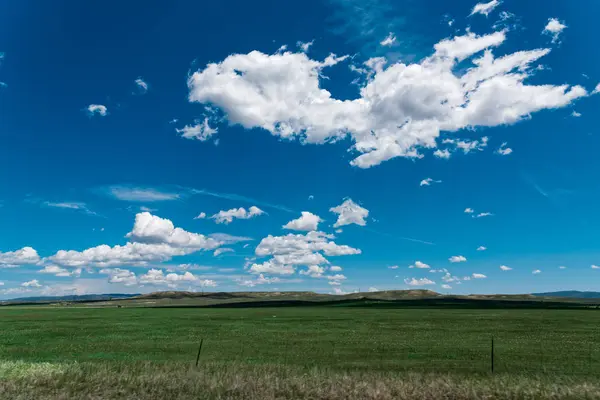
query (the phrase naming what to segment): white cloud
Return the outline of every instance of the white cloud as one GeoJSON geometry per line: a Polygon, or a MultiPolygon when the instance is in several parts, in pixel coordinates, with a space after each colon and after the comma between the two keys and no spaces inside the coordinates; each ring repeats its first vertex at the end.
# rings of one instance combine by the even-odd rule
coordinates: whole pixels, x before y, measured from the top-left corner
{"type": "Polygon", "coordinates": [[[567,269],[567,267],[565,266],[559,266],[559,269],[567,269]]]}
{"type": "Polygon", "coordinates": [[[542,271],[538,269],[533,271],[532,270],[532,274],[540,274],[542,271]]]}
{"type": "Polygon", "coordinates": [[[140,77],[139,77],[134,81],[140,94],[144,94],[148,91],[149,87],[149,85],[140,77]]]}
{"type": "Polygon", "coordinates": [[[314,278],[318,278],[323,277],[324,271],[325,273],[325,268],[318,265],[310,265],[307,270],[304,270],[300,271],[301,276],[302,275],[307,275],[314,278]]]}
{"type": "Polygon", "coordinates": [[[206,214],[205,212],[201,212],[198,216],[194,217],[194,219],[204,219],[206,218],[206,214]]]}
{"type": "Polygon", "coordinates": [[[514,151],[510,148],[506,147],[507,146],[507,142],[503,142],[499,148],[497,149],[496,153],[504,156],[509,155],[514,151]]]}
{"type": "Polygon", "coordinates": [[[318,228],[318,224],[322,221],[320,217],[304,210],[301,214],[301,217],[290,221],[287,224],[283,225],[283,228],[292,230],[301,231],[316,231],[318,228]]]}
{"type": "Polygon", "coordinates": [[[571,116],[577,118],[582,116],[582,114],[574,110],[573,110],[571,114],[571,116]]]}
{"type": "Polygon", "coordinates": [[[266,277],[262,274],[260,274],[256,279],[252,280],[239,280],[238,283],[240,286],[253,287],[257,285],[259,285],[277,283],[281,281],[281,279],[277,277],[271,277],[273,278],[266,277]]]}
{"type": "Polygon", "coordinates": [[[425,269],[429,269],[430,267],[429,265],[424,263],[420,261],[416,261],[414,264],[409,266],[409,268],[425,269]]]}
{"type": "Polygon", "coordinates": [[[284,265],[277,263],[272,260],[268,260],[260,264],[252,264],[250,268],[250,272],[254,274],[262,274],[287,275],[291,275],[295,273],[295,267],[292,265],[284,265]]]}
{"type": "Polygon", "coordinates": [[[475,211],[471,208],[466,208],[464,211],[464,213],[471,214],[475,213],[473,212],[475,211]]]}
{"type": "Polygon", "coordinates": [[[542,32],[544,34],[552,36],[552,43],[555,43],[559,41],[559,37],[563,30],[567,28],[565,24],[560,22],[557,18],[549,18],[547,24],[542,32]]]}
{"type": "Polygon", "coordinates": [[[446,284],[442,284],[441,287],[444,289],[451,289],[452,287],[450,285],[446,284]]]}
{"type": "Polygon", "coordinates": [[[512,270],[512,268],[504,265],[503,265],[499,267],[502,271],[508,271],[512,270]]]}
{"type": "Polygon", "coordinates": [[[472,10],[470,14],[470,16],[471,16],[478,13],[486,16],[487,17],[497,6],[501,4],[501,1],[497,0],[493,0],[487,3],[477,3],[472,10]]]}
{"type": "Polygon", "coordinates": [[[182,138],[191,139],[195,139],[201,141],[206,141],[218,132],[218,128],[212,128],[209,123],[209,119],[207,117],[202,121],[196,120],[194,125],[186,125],[181,129],[176,129],[176,132],[180,133],[182,138]]]}
{"type": "Polygon", "coordinates": [[[176,228],[170,220],[161,218],[146,212],[136,214],[135,224],[131,232],[126,235],[131,241],[122,246],[118,245],[111,247],[107,245],[101,245],[81,251],[69,250],[70,251],[60,250],[54,255],[46,259],[60,266],[78,267],[91,266],[105,267],[125,265],[133,265],[142,266],[150,262],[167,261],[173,257],[189,254],[203,250],[212,250],[218,248],[222,243],[212,238],[199,234],[186,231],[180,228],[176,228]]]}
{"type": "Polygon", "coordinates": [[[52,202],[46,201],[42,203],[42,204],[48,207],[61,208],[63,209],[78,210],[90,215],[98,215],[89,209],[85,203],[79,202],[52,202]]]}
{"type": "Polygon", "coordinates": [[[438,158],[447,159],[449,159],[451,155],[450,151],[447,149],[442,150],[438,149],[434,151],[433,155],[438,158]]]}
{"type": "Polygon", "coordinates": [[[226,210],[221,210],[216,214],[211,217],[218,224],[227,224],[231,223],[235,219],[248,219],[265,214],[264,211],[255,206],[251,206],[247,211],[244,207],[236,208],[225,211],[226,210]]]}
{"type": "Polygon", "coordinates": [[[177,227],[168,219],[158,217],[147,212],[143,212],[136,215],[134,226],[131,232],[125,236],[138,243],[163,244],[167,244],[174,247],[181,248],[187,248],[208,250],[216,248],[221,244],[217,241],[203,235],[189,232],[177,227]]]}
{"type": "Polygon", "coordinates": [[[161,201],[176,200],[180,198],[180,194],[165,192],[151,188],[146,188],[123,186],[116,185],[108,188],[108,194],[119,200],[135,202],[150,202],[161,201]]]}
{"type": "MultiPolygon", "coordinates": [[[[190,101],[213,105],[220,108],[230,124],[250,129],[259,128],[286,139],[299,139],[305,143],[320,144],[333,142],[348,136],[354,143],[351,150],[360,154],[350,163],[361,168],[368,168],[395,157],[421,158],[420,147],[434,148],[441,132],[456,132],[463,129],[513,124],[529,117],[536,111],[564,107],[589,93],[581,86],[534,84],[524,83],[536,72],[532,64],[548,53],[549,49],[519,51],[496,58],[489,49],[505,43],[507,34],[504,30],[481,36],[468,32],[461,36],[442,40],[435,45],[433,54],[414,64],[375,59],[367,60],[363,69],[369,71],[357,98],[344,100],[336,99],[320,85],[325,69],[346,59],[332,55],[322,61],[312,60],[304,52],[267,54],[258,51],[230,55],[221,62],[208,64],[205,68],[192,74],[188,81],[190,101]],[[470,68],[457,68],[457,63],[470,58],[475,64],[470,68]],[[474,56],[487,50],[480,58],[474,56]]],[[[462,141],[463,150],[471,151],[471,147],[481,148],[484,144],[462,141]]]]}
{"type": "Polygon", "coordinates": [[[309,42],[303,42],[299,41],[298,40],[297,45],[301,50],[301,51],[305,53],[309,51],[310,46],[312,46],[314,42],[314,40],[313,40],[309,42]]]}
{"type": "Polygon", "coordinates": [[[94,104],[90,104],[86,109],[87,112],[89,116],[99,115],[104,117],[108,114],[107,107],[103,105],[94,104]]]}
{"type": "Polygon", "coordinates": [[[333,272],[338,272],[342,271],[342,267],[338,266],[332,266],[328,269],[333,272]]]}
{"type": "Polygon", "coordinates": [[[396,41],[396,37],[390,32],[386,38],[380,42],[380,45],[385,46],[392,46],[396,41]]]}
{"type": "Polygon", "coordinates": [[[332,275],[326,276],[327,279],[331,281],[335,281],[337,282],[342,281],[347,279],[345,275],[341,274],[334,274],[336,275],[332,275]]]}
{"type": "Polygon", "coordinates": [[[483,279],[487,278],[487,276],[483,274],[477,273],[473,273],[472,276],[475,279],[483,279]]]}
{"type": "Polygon", "coordinates": [[[33,280],[25,282],[24,282],[20,285],[23,287],[34,288],[38,288],[42,287],[38,280],[34,279],[33,280]]]}
{"type": "Polygon", "coordinates": [[[37,272],[45,274],[50,274],[54,275],[58,277],[80,277],[82,270],[82,268],[77,268],[71,270],[54,265],[48,265],[42,269],[37,272]]]}
{"type": "Polygon", "coordinates": [[[436,283],[426,278],[416,279],[417,278],[413,278],[409,279],[407,278],[403,280],[405,284],[411,286],[418,286],[433,285],[436,283]]]}
{"type": "Polygon", "coordinates": [[[600,266],[595,265],[591,265],[591,269],[600,269],[600,266]]]}
{"type": "Polygon", "coordinates": [[[136,274],[128,270],[119,268],[112,268],[110,269],[103,269],[99,271],[102,274],[110,275],[109,276],[108,282],[114,284],[122,284],[126,286],[130,286],[137,285],[137,279],[136,274]]]}
{"type": "Polygon", "coordinates": [[[487,247],[483,246],[479,246],[477,249],[477,251],[483,251],[487,250],[487,247]]]}
{"type": "Polygon", "coordinates": [[[234,252],[234,249],[230,248],[218,248],[213,252],[213,256],[216,257],[224,253],[230,252],[234,252]]]}
{"type": "Polygon", "coordinates": [[[462,256],[463,255],[459,255],[457,256],[453,256],[448,259],[451,263],[456,263],[465,262],[467,261],[466,257],[462,256]]]}
{"type": "Polygon", "coordinates": [[[420,186],[430,186],[432,182],[433,183],[440,183],[443,181],[439,180],[434,180],[431,178],[425,178],[427,179],[423,179],[420,183],[420,186]]]}
{"type": "Polygon", "coordinates": [[[366,224],[365,218],[367,218],[369,214],[369,210],[360,206],[351,199],[348,198],[341,204],[335,207],[330,208],[330,211],[338,215],[338,219],[334,225],[333,224],[334,228],[351,224],[356,224],[360,226],[365,226],[366,224]]]}
{"type": "Polygon", "coordinates": [[[388,266],[389,269],[398,269],[399,267],[398,265],[394,265],[392,266],[388,266]]]}
{"type": "Polygon", "coordinates": [[[462,150],[464,154],[468,154],[472,151],[483,151],[487,146],[489,141],[488,137],[483,137],[479,140],[461,140],[449,142],[446,143],[452,143],[456,145],[456,148],[462,150]]]}
{"type": "Polygon", "coordinates": [[[368,291],[371,292],[379,292],[380,290],[378,288],[374,287],[369,287],[368,291]]]}
{"type": "Polygon", "coordinates": [[[36,250],[31,247],[26,246],[21,249],[15,251],[5,252],[0,252],[0,268],[6,268],[17,267],[23,265],[29,265],[36,264],[40,262],[40,258],[36,250]]]}
{"type": "MultiPolygon", "coordinates": [[[[360,254],[360,250],[344,245],[339,245],[332,241],[333,235],[328,235],[322,232],[312,231],[304,235],[300,234],[289,234],[282,236],[274,236],[270,235],[262,239],[255,251],[256,256],[260,257],[271,256],[270,260],[260,263],[248,263],[246,267],[250,266],[250,272],[256,274],[263,273],[268,274],[289,275],[294,274],[296,270],[296,266],[303,265],[313,270],[330,262],[322,255],[333,256],[360,254]]],[[[340,267],[332,267],[330,271],[341,271],[340,267]]]]}
{"type": "Polygon", "coordinates": [[[474,218],[480,218],[490,216],[491,216],[495,215],[489,212],[483,212],[481,213],[480,213],[474,216],[474,218]]]}

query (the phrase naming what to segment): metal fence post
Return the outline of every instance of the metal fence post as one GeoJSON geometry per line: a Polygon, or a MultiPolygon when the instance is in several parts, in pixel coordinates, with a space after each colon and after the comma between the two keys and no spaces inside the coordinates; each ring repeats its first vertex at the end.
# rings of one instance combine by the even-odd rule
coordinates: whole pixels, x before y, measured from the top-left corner
{"type": "Polygon", "coordinates": [[[202,338],[199,346],[199,349],[197,354],[196,365],[195,363],[196,367],[197,367],[199,363],[200,356],[203,344],[203,340],[202,338]]]}

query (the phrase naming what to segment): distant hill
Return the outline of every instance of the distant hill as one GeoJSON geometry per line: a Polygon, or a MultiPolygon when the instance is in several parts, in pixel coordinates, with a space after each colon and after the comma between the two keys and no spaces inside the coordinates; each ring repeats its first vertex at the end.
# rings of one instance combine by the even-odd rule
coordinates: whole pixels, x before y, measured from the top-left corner
{"type": "Polygon", "coordinates": [[[600,292],[584,291],[558,291],[554,292],[534,293],[531,294],[535,296],[546,297],[555,297],[576,298],[586,298],[584,299],[600,298],[600,292]]]}
{"type": "Polygon", "coordinates": [[[110,294],[95,294],[83,295],[61,296],[47,296],[29,297],[17,298],[3,301],[6,302],[50,302],[73,301],[79,302],[88,301],[101,301],[113,299],[125,299],[137,296],[140,294],[118,294],[112,293],[110,294]]]}

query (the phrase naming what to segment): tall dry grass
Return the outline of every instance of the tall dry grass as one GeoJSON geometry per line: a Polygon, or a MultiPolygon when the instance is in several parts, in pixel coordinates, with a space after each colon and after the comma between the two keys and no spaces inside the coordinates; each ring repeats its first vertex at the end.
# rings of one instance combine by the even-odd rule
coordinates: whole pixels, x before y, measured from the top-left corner
{"type": "Polygon", "coordinates": [[[226,399],[263,400],[286,399],[432,399],[600,399],[600,380],[586,377],[521,376],[507,374],[495,375],[473,375],[416,373],[348,372],[320,369],[299,369],[273,365],[262,366],[210,364],[195,368],[187,364],[136,363],[77,363],[67,364],[8,362],[0,362],[0,399],[50,399],[54,400],[65,399],[226,399]]]}

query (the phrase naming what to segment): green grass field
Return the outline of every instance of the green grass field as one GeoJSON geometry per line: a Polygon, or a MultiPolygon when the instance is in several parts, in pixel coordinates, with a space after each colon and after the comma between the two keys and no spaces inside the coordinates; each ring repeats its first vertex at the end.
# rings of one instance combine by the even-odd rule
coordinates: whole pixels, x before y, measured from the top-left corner
{"type": "MultiPolygon", "coordinates": [[[[192,308],[98,308],[0,307],[0,358],[4,363],[4,370],[0,366],[0,387],[4,373],[4,393],[10,396],[10,383],[21,390],[32,383],[25,378],[33,371],[69,373],[73,377],[85,369],[138,371],[135,380],[154,370],[157,377],[171,381],[199,372],[193,368],[200,340],[204,339],[199,370],[221,371],[222,383],[238,379],[232,373],[252,376],[259,371],[284,371],[290,381],[323,370],[322,377],[336,376],[340,379],[355,374],[377,386],[375,376],[392,381],[389,374],[430,374],[462,376],[462,380],[489,379],[491,364],[491,337],[495,343],[495,376],[526,380],[536,376],[552,377],[552,383],[563,379],[582,380],[600,396],[599,386],[589,386],[600,374],[600,312],[593,310],[513,310],[401,309],[334,307],[244,308],[218,309],[192,308]]],[[[239,396],[216,395],[210,398],[253,398],[245,392],[239,396]]],[[[570,392],[576,399],[582,392],[570,392]]],[[[210,380],[206,375],[193,379],[210,380]]],[[[36,374],[36,382],[46,382],[36,374]]],[[[263,393],[255,398],[270,398],[263,393]]]]}

